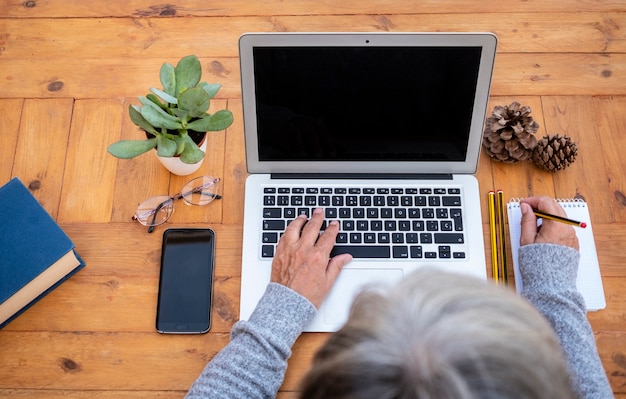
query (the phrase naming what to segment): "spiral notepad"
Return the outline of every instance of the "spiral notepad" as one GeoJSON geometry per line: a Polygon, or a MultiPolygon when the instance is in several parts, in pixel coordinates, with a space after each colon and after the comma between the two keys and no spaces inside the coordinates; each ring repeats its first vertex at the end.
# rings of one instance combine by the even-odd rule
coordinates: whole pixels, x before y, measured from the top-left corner
{"type": "MultiPolygon", "coordinates": [[[[579,199],[560,199],[556,201],[566,210],[568,218],[586,222],[587,228],[575,228],[579,243],[581,257],[577,277],[577,287],[584,299],[588,310],[593,311],[605,308],[606,304],[591,222],[587,203],[579,199]]],[[[518,258],[520,235],[521,210],[517,199],[512,199],[507,205],[510,237],[516,288],[519,293],[523,287],[519,271],[518,258]]]]}

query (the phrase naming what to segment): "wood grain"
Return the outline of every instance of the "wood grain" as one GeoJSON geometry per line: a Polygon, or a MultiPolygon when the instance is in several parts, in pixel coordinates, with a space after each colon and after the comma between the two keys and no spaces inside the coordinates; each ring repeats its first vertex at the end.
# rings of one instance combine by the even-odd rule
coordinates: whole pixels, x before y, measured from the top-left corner
{"type": "Polygon", "coordinates": [[[1,181],[8,181],[12,175],[12,172],[18,136],[18,132],[24,100],[22,99],[0,99],[0,114],[4,116],[0,122],[0,128],[5,134],[0,135],[0,177],[1,181]]]}
{"type": "Polygon", "coordinates": [[[526,12],[538,13],[555,12],[562,14],[577,11],[623,11],[623,3],[619,0],[575,0],[565,3],[557,0],[541,1],[513,0],[504,4],[497,0],[487,0],[479,2],[471,0],[462,0],[451,3],[442,3],[436,0],[421,1],[418,8],[415,4],[400,0],[386,0],[364,4],[351,2],[338,3],[327,0],[309,0],[299,1],[286,7],[282,0],[269,0],[261,3],[255,2],[251,3],[245,0],[225,0],[213,1],[209,6],[204,0],[191,0],[182,4],[156,3],[151,0],[130,0],[112,7],[110,2],[105,0],[95,0],[87,4],[79,0],[66,0],[62,2],[39,2],[35,1],[17,2],[4,1],[0,7],[1,14],[12,18],[73,17],[101,17],[105,16],[126,17],[167,17],[218,16],[227,16],[244,17],[250,15],[274,16],[279,15],[303,15],[308,16],[333,15],[378,14],[413,14],[417,12],[424,14],[438,14],[443,13],[460,14],[459,18],[465,18],[463,14],[472,13],[506,12],[508,16],[526,12]]]}
{"type": "MultiPolygon", "coordinates": [[[[392,32],[409,31],[493,31],[499,38],[487,117],[495,106],[517,101],[529,106],[540,127],[537,135],[566,134],[579,144],[579,157],[570,168],[554,174],[540,170],[530,163],[502,164],[482,153],[476,174],[481,192],[483,231],[488,238],[486,191],[501,188],[507,198],[543,194],[558,197],[584,197],[589,202],[608,308],[588,314],[607,375],[617,398],[626,399],[626,255],[623,249],[626,242],[626,135],[626,9],[622,0],[547,0],[421,1],[419,5],[403,0],[385,0],[376,2],[312,0],[295,1],[191,0],[178,4],[139,0],[116,2],[100,0],[0,1],[0,185],[17,175],[72,239],[88,266],[0,331],[0,398],[181,398],[204,366],[229,340],[228,332],[239,317],[243,211],[246,167],[237,38],[246,32],[315,31],[392,32]],[[201,169],[189,178],[170,175],[150,152],[131,160],[117,160],[105,151],[114,141],[141,137],[141,132],[128,118],[128,106],[160,84],[158,72],[162,62],[173,63],[186,54],[198,54],[203,65],[203,80],[223,84],[211,110],[230,108],[236,119],[226,131],[210,133],[207,156],[201,169]],[[210,227],[217,233],[212,332],[196,336],[163,336],[155,332],[154,325],[162,233],[167,227],[210,227]],[[152,195],[176,193],[188,179],[204,174],[222,178],[219,188],[224,198],[203,207],[190,207],[179,201],[170,220],[150,235],[145,227],[130,219],[138,203],[152,195]]],[[[296,399],[298,386],[315,352],[329,335],[306,333],[296,343],[279,399],[296,399]]],[[[454,95],[450,92],[450,113],[454,115],[454,95]]],[[[489,260],[489,239],[484,250],[489,260]]]]}

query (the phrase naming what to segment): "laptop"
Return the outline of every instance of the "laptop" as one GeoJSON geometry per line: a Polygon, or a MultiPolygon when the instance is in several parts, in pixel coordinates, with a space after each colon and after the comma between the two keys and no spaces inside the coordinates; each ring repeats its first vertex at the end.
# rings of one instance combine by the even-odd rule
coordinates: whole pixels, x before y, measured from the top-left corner
{"type": "Polygon", "coordinates": [[[326,220],[339,219],[340,231],[332,254],[350,252],[355,259],[343,269],[318,314],[304,331],[336,331],[346,322],[353,297],[365,286],[372,283],[394,283],[418,268],[432,267],[487,279],[478,181],[473,175],[477,168],[496,47],[496,37],[490,33],[249,33],[239,38],[246,158],[249,175],[246,181],[242,257],[240,320],[250,316],[270,280],[271,266],[276,244],[289,221],[302,213],[309,214],[317,207],[324,208],[326,220]]]}

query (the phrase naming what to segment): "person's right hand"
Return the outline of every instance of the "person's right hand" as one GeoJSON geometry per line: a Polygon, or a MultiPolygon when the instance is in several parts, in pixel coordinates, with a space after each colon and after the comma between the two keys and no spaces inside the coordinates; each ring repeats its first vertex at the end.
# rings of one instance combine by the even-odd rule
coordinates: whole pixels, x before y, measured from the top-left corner
{"type": "Polygon", "coordinates": [[[533,214],[533,209],[560,216],[567,217],[566,213],[560,205],[553,199],[544,195],[543,197],[533,197],[522,199],[520,204],[522,215],[520,245],[526,245],[534,243],[549,243],[562,245],[571,247],[577,250],[579,249],[579,243],[573,227],[563,223],[551,220],[544,219],[540,227],[537,226],[537,217],[533,214]]]}
{"type": "Polygon", "coordinates": [[[276,251],[272,264],[271,281],[281,284],[293,290],[308,299],[318,309],[330,291],[342,267],[353,259],[350,254],[341,254],[330,258],[330,253],[334,245],[339,229],[339,222],[331,221],[324,232],[320,236],[320,231],[324,218],[324,211],[320,208],[316,208],[308,222],[304,215],[300,215],[288,225],[277,246],[276,251]]]}

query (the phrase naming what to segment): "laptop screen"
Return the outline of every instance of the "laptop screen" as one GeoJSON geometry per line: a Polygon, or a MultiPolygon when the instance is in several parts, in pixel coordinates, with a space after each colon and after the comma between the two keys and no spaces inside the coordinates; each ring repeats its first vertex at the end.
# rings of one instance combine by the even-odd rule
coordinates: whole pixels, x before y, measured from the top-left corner
{"type": "Polygon", "coordinates": [[[258,148],[259,160],[264,161],[465,161],[482,47],[255,47],[253,51],[256,97],[258,148]]]}
{"type": "Polygon", "coordinates": [[[496,37],[488,33],[247,33],[240,38],[240,56],[247,169],[250,173],[411,174],[450,174],[475,172],[479,156],[496,46],[496,37]]]}

